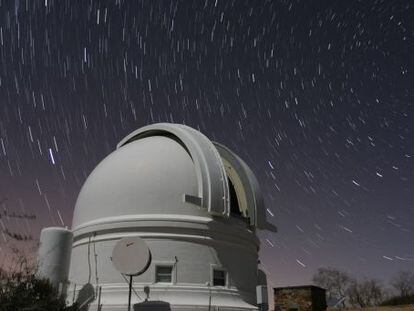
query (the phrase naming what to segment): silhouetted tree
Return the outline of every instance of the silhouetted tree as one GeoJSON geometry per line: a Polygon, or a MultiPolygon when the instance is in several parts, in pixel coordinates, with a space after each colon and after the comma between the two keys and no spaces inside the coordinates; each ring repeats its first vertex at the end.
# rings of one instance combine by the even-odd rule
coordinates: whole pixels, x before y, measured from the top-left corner
{"type": "Polygon", "coordinates": [[[36,270],[34,265],[24,256],[15,251],[15,257],[14,264],[0,270],[0,311],[14,311],[18,310],[45,311],[67,311],[71,310],[75,311],[76,307],[65,307],[65,300],[52,285],[48,280],[40,279],[36,276],[36,270]]]}
{"type": "Polygon", "coordinates": [[[390,283],[397,292],[398,295],[402,297],[407,297],[414,294],[414,275],[412,272],[408,271],[400,271],[392,277],[390,283]]]}
{"type": "Polygon", "coordinates": [[[347,288],[351,281],[350,277],[347,273],[334,268],[324,268],[322,267],[317,270],[312,279],[315,284],[324,288],[327,290],[327,293],[330,298],[335,297],[339,299],[345,296],[347,288]]]}
{"type": "Polygon", "coordinates": [[[349,302],[353,305],[362,308],[374,306],[378,306],[382,302],[384,295],[384,290],[381,284],[378,280],[372,279],[365,279],[361,281],[352,280],[346,292],[349,298],[349,302]]]}

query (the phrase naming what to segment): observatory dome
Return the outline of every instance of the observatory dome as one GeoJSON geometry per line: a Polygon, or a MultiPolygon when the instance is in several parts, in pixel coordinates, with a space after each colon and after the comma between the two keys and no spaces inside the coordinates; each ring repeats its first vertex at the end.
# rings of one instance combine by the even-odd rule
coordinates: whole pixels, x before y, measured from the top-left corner
{"type": "Polygon", "coordinates": [[[236,155],[224,146],[212,142],[200,132],[184,125],[161,123],[144,127],[130,134],[119,143],[116,150],[104,159],[92,172],[81,189],[75,208],[72,226],[74,233],[81,229],[84,234],[89,226],[93,231],[95,225],[133,221],[136,216],[160,215],[164,217],[181,215],[207,217],[217,216],[228,217],[232,214],[239,214],[248,220],[253,227],[269,230],[269,225],[265,219],[263,203],[257,180],[247,165],[236,155]]]}
{"type": "MultiPolygon", "coordinates": [[[[265,219],[265,211],[258,181],[246,163],[225,146],[211,141],[200,132],[187,126],[176,124],[160,123],[143,127],[131,133],[119,142],[116,149],[98,164],[86,180],[77,199],[72,224],[73,240],[68,278],[68,294],[73,301],[82,297],[84,289],[96,288],[99,293],[98,298],[89,302],[96,307],[103,303],[103,310],[111,311],[124,309],[129,290],[122,273],[114,267],[118,257],[124,259],[125,253],[114,253],[118,241],[127,238],[141,238],[148,246],[151,260],[143,273],[133,278],[134,288],[138,293],[150,288],[149,300],[153,303],[159,302],[171,305],[171,310],[180,311],[197,309],[206,310],[217,307],[225,311],[257,310],[256,303],[257,267],[260,243],[255,228],[275,230],[265,219]]],[[[135,299],[136,306],[146,306],[147,302],[135,299]]]]}
{"type": "Polygon", "coordinates": [[[192,159],[183,146],[173,139],[163,136],[153,136],[134,141],[116,150],[104,159],[93,171],[84,184],[78,197],[73,218],[73,229],[91,222],[101,221],[142,214],[182,214],[207,215],[204,211],[197,209],[190,209],[183,204],[183,194],[197,195],[197,179],[192,159]]]}

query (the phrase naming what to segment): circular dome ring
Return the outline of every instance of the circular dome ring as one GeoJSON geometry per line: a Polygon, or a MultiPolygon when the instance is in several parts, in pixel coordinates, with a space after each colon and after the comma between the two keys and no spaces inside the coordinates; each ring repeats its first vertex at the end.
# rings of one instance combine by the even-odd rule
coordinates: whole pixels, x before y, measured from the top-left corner
{"type": "Polygon", "coordinates": [[[129,143],[146,137],[157,136],[174,136],[180,142],[190,155],[194,163],[198,185],[198,198],[187,201],[183,193],[183,198],[186,202],[197,201],[200,206],[205,208],[213,215],[230,217],[230,204],[229,187],[225,170],[221,157],[214,145],[208,138],[201,133],[189,127],[184,125],[164,123],[159,123],[143,127],[131,133],[119,142],[117,149],[129,143]]]}
{"type": "MultiPolygon", "coordinates": [[[[237,155],[225,146],[217,142],[213,142],[219,153],[224,160],[236,176],[235,177],[240,180],[242,189],[239,190],[245,198],[245,204],[248,211],[248,215],[250,220],[250,225],[260,229],[268,230],[276,232],[277,228],[266,220],[264,201],[262,193],[260,189],[259,183],[256,177],[248,165],[237,155]]],[[[231,174],[228,175],[231,179],[231,174]]]]}
{"type": "MultiPolygon", "coordinates": [[[[236,178],[240,180],[241,184],[241,189],[240,190],[245,198],[245,203],[250,221],[250,225],[254,226],[260,229],[263,228],[265,221],[265,215],[263,215],[264,206],[261,192],[256,178],[242,159],[226,147],[218,143],[214,142],[214,144],[218,151],[233,173],[237,175],[236,178]]],[[[232,174],[229,174],[230,179],[232,174]]],[[[238,194],[240,197],[241,193],[238,194]]]]}

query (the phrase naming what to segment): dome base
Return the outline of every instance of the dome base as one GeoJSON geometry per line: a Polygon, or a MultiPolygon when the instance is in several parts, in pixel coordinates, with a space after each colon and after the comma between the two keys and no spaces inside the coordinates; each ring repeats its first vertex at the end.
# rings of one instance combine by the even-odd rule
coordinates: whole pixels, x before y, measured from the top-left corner
{"type": "MultiPolygon", "coordinates": [[[[241,293],[237,289],[229,288],[223,288],[219,289],[206,286],[187,286],[183,285],[165,286],[154,285],[150,286],[149,299],[145,300],[144,285],[134,285],[131,302],[131,310],[138,311],[184,311],[195,310],[199,311],[203,310],[238,311],[248,311],[259,310],[256,306],[247,303],[240,297],[241,293]]],[[[128,286],[121,284],[117,286],[101,286],[100,301],[97,297],[89,306],[89,310],[100,310],[105,311],[126,310],[128,303],[128,286]],[[100,308],[97,307],[99,302],[100,308]]],[[[73,290],[68,296],[68,301],[73,301],[73,290]]],[[[79,295],[78,289],[75,296],[79,295]]]]}

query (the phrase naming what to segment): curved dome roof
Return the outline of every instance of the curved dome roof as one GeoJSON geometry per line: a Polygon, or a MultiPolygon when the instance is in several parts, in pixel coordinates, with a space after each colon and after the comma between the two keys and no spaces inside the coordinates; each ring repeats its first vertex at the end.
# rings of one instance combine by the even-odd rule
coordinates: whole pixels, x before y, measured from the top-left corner
{"type": "MultiPolygon", "coordinates": [[[[160,213],[169,214],[188,214],[191,210],[182,204],[183,193],[197,195],[197,180],[192,160],[190,156],[182,146],[171,138],[156,136],[141,139],[116,150],[104,159],[93,171],[87,179],[82,188],[77,201],[74,214],[72,227],[75,228],[79,225],[101,218],[134,214],[156,214],[160,213]]],[[[194,214],[201,211],[198,209],[191,209],[194,214]]]]}
{"type": "Polygon", "coordinates": [[[263,202],[256,178],[244,162],[228,149],[218,144],[214,144],[200,132],[184,125],[161,123],[144,127],[131,133],[119,143],[116,150],[105,158],[92,172],[81,189],[75,208],[72,226],[73,230],[97,222],[101,219],[123,218],[129,215],[158,214],[204,216],[211,217],[211,215],[226,217],[230,216],[230,201],[229,182],[233,184],[236,191],[240,207],[245,209],[244,213],[250,220],[251,225],[266,229],[263,202]]]}

